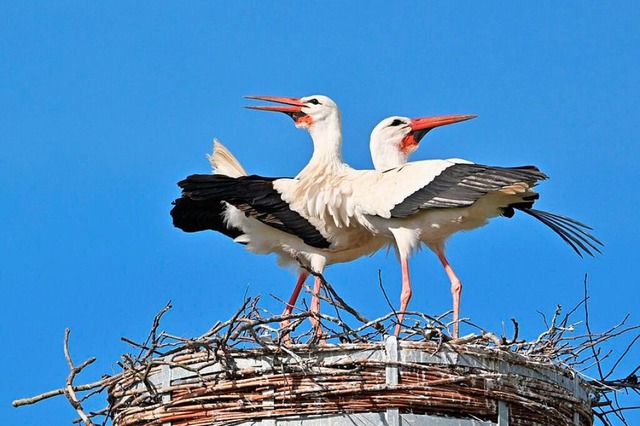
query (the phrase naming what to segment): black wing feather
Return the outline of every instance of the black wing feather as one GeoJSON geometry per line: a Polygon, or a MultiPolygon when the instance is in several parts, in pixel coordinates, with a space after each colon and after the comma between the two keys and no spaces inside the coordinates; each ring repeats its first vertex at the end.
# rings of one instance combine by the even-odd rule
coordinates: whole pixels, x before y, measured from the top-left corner
{"type": "MultiPolygon", "coordinates": [[[[466,207],[471,205],[483,196],[490,193],[520,182],[526,182],[533,185],[538,181],[547,179],[547,176],[534,166],[526,166],[507,168],[462,163],[452,165],[444,170],[430,182],[398,204],[391,211],[391,217],[405,217],[415,214],[421,209],[466,207]]],[[[534,217],[550,228],[564,240],[576,253],[582,257],[583,253],[593,256],[593,251],[600,253],[599,246],[604,246],[597,238],[587,231],[590,227],[572,218],[531,208],[538,197],[538,194],[530,194],[517,202],[505,207],[503,215],[509,217],[513,216],[514,210],[520,210],[534,217]]]]}
{"type": "Polygon", "coordinates": [[[452,165],[444,170],[430,182],[422,188],[412,194],[394,207],[391,211],[391,217],[406,217],[417,213],[420,209],[465,207],[471,205],[483,196],[519,182],[529,182],[534,183],[548,177],[534,166],[525,166],[509,168],[497,167],[492,167],[476,164],[467,164],[461,163],[452,165]]]}
{"type": "Polygon", "coordinates": [[[298,213],[292,210],[288,204],[282,199],[281,194],[274,189],[273,181],[280,178],[267,178],[253,175],[234,178],[222,175],[192,175],[177,184],[183,189],[182,197],[197,201],[219,202],[225,201],[242,211],[248,216],[252,217],[269,226],[299,237],[308,245],[317,248],[328,248],[331,244],[312,224],[298,213]]]}

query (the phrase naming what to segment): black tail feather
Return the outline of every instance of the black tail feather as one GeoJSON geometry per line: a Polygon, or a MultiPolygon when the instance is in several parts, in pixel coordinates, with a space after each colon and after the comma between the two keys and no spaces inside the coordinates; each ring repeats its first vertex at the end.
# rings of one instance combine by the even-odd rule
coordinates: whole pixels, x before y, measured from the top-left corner
{"type": "Polygon", "coordinates": [[[537,219],[546,225],[562,238],[580,257],[583,257],[583,253],[593,256],[592,250],[600,254],[601,252],[598,246],[605,246],[602,242],[585,230],[592,230],[592,228],[583,223],[571,218],[561,215],[539,210],[517,206],[515,208],[528,214],[537,219]]]}
{"type": "Polygon", "coordinates": [[[605,245],[592,234],[586,232],[584,229],[592,230],[592,228],[571,218],[564,216],[541,211],[539,211],[540,214],[544,214],[547,218],[560,226],[565,226],[567,230],[594,249],[599,252],[598,248],[595,244],[602,246],[605,245]]]}
{"type": "Polygon", "coordinates": [[[208,230],[217,231],[234,239],[243,234],[242,230],[228,225],[224,219],[224,211],[226,207],[224,203],[216,200],[208,201],[197,201],[182,197],[173,202],[174,206],[170,213],[173,219],[173,225],[185,232],[198,232],[208,230]]]}

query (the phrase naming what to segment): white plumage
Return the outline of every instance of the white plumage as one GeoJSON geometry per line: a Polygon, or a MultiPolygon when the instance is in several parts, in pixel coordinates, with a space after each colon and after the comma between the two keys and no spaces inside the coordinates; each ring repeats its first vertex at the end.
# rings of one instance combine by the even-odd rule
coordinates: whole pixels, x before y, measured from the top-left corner
{"type": "Polygon", "coordinates": [[[233,154],[221,143],[216,139],[214,139],[213,150],[211,155],[209,154],[206,155],[211,165],[212,169],[215,174],[220,174],[232,177],[239,177],[249,175],[233,154]]]}

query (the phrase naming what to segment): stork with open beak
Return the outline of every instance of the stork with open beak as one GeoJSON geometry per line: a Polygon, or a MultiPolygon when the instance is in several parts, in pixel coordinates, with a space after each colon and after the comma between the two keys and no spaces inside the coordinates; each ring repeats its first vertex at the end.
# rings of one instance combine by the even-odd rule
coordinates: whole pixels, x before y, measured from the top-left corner
{"type": "MultiPolygon", "coordinates": [[[[223,211],[224,223],[229,227],[242,230],[242,234],[235,241],[246,243],[249,250],[262,253],[274,252],[274,243],[277,250],[289,254],[288,258],[301,260],[312,272],[321,274],[327,264],[350,261],[376,251],[388,243],[385,238],[374,235],[347,216],[336,216],[334,195],[341,204],[349,196],[340,192],[340,178],[352,168],[342,162],[340,151],[342,140],[339,110],[334,102],[325,96],[318,95],[304,98],[269,98],[285,104],[276,106],[256,108],[288,113],[295,121],[297,126],[308,130],[312,137],[315,149],[309,164],[294,178],[269,178],[254,176],[231,177],[220,175],[193,175],[178,183],[183,190],[181,199],[175,201],[177,208],[183,198],[193,202],[227,204],[234,207],[223,211]]],[[[318,313],[321,278],[315,277],[311,309],[312,313],[318,313]]],[[[299,276],[296,291],[300,289],[307,275],[305,271],[299,276]]],[[[294,292],[290,301],[294,301],[298,294],[294,292]]],[[[292,302],[287,309],[291,311],[292,302]]]]}
{"type": "MultiPolygon", "coordinates": [[[[498,216],[512,217],[516,209],[532,216],[553,230],[582,257],[582,253],[593,255],[602,243],[587,231],[591,228],[571,218],[531,208],[540,195],[531,189],[539,181],[548,177],[533,166],[514,167],[510,168],[483,166],[459,159],[441,160],[431,160],[408,163],[409,157],[417,148],[421,139],[434,125],[432,118],[422,118],[390,117],[379,123],[372,132],[370,142],[371,155],[376,169],[381,170],[393,180],[409,184],[400,188],[391,184],[388,189],[381,188],[371,196],[381,199],[401,190],[397,197],[374,215],[366,216],[377,232],[389,233],[393,236],[401,264],[402,274],[402,287],[400,312],[405,312],[412,293],[408,262],[408,258],[423,243],[437,255],[450,280],[453,299],[453,316],[454,338],[459,336],[459,314],[462,285],[445,255],[445,241],[453,234],[462,230],[469,230],[485,225],[489,219],[498,216]]],[[[396,336],[401,331],[401,317],[396,329],[396,336]]],[[[472,116],[458,116],[458,121],[476,117],[472,116]]]]}

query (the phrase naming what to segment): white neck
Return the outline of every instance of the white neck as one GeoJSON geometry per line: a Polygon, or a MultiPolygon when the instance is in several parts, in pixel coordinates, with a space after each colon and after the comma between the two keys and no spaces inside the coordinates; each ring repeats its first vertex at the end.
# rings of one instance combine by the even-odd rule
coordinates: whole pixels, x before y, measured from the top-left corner
{"type": "Polygon", "coordinates": [[[339,112],[335,111],[335,113],[317,122],[314,122],[308,130],[313,141],[314,147],[314,151],[311,159],[305,168],[298,174],[297,178],[302,178],[310,173],[316,174],[318,169],[324,172],[335,170],[344,165],[341,153],[342,140],[341,123],[339,112]]]}
{"type": "Polygon", "coordinates": [[[375,139],[371,139],[370,146],[371,156],[375,169],[382,171],[400,166],[408,162],[409,157],[408,153],[403,152],[395,146],[391,146],[387,143],[381,143],[375,139]]]}

